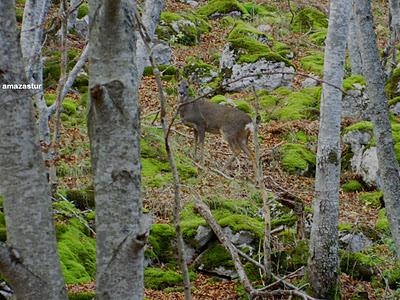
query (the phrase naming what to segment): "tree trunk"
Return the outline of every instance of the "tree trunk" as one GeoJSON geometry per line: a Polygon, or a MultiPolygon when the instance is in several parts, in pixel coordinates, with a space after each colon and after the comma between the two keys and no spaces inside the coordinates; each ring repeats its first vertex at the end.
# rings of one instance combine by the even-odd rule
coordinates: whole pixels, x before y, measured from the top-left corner
{"type": "MultiPolygon", "coordinates": [[[[5,245],[1,245],[1,258],[0,271],[5,274],[14,289],[17,299],[67,299],[57,253],[57,247],[49,192],[36,131],[33,106],[31,99],[33,93],[27,90],[0,89],[0,191],[4,198],[4,205],[7,227],[8,244],[13,250],[8,255],[5,245]],[[21,269],[30,270],[24,273],[21,269]]],[[[0,83],[5,84],[11,84],[26,83],[26,79],[21,49],[19,44],[15,12],[15,2],[11,0],[0,1],[0,83]]]]}
{"type": "Polygon", "coordinates": [[[323,84],[323,94],[321,105],[320,127],[319,132],[315,189],[314,214],[311,232],[309,270],[310,283],[316,297],[333,299],[337,288],[338,270],[338,222],[339,200],[340,168],[340,135],[341,105],[342,91],[336,87],[342,86],[346,45],[351,9],[351,4],[346,0],[331,1],[328,34],[326,42],[324,66],[324,81],[330,84],[323,84]]]}
{"type": "Polygon", "coordinates": [[[348,43],[349,56],[351,65],[351,71],[352,75],[361,75],[362,73],[362,64],[361,57],[358,40],[357,33],[355,15],[354,9],[352,9],[349,26],[348,43]]]}
{"type": "Polygon", "coordinates": [[[96,299],[143,299],[143,251],[145,235],[141,226],[142,212],[142,205],[140,194],[139,106],[138,99],[138,79],[136,65],[136,37],[133,33],[136,29],[134,18],[135,1],[127,0],[89,0],[91,25],[89,35],[89,73],[90,101],[88,117],[88,130],[91,146],[91,153],[95,192],[97,235],[97,252],[96,299]]]}
{"type": "Polygon", "coordinates": [[[355,5],[359,40],[362,60],[363,60],[363,70],[367,85],[367,92],[369,96],[373,112],[371,119],[374,126],[374,133],[377,149],[378,162],[386,210],[392,235],[395,242],[397,255],[400,259],[400,189],[399,166],[394,150],[387,99],[384,87],[384,75],[379,60],[376,38],[374,31],[370,0],[356,0],[355,5]]]}
{"type": "MultiPolygon", "coordinates": [[[[67,24],[68,31],[72,30],[75,26],[77,20],[78,10],[80,8],[78,8],[69,13],[68,18],[68,26],[67,24]]],[[[72,9],[76,7],[81,1],[82,0],[71,0],[69,1],[70,3],[69,8],[72,9]]]]}

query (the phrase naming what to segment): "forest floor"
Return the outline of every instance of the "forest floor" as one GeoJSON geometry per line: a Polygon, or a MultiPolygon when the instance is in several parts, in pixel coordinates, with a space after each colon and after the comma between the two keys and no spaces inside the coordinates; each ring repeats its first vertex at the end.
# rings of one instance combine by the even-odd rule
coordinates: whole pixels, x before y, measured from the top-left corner
{"type": "MultiPolygon", "coordinates": [[[[296,196],[304,202],[307,206],[311,206],[314,190],[314,178],[293,175],[289,175],[282,170],[278,162],[277,147],[285,142],[284,138],[291,133],[303,130],[309,135],[318,136],[319,121],[299,120],[297,121],[272,121],[262,124],[259,129],[259,135],[263,137],[261,152],[266,187],[273,191],[285,191],[296,196]]],[[[197,179],[195,189],[202,196],[218,193],[223,194],[227,197],[243,192],[242,186],[246,186],[248,181],[254,176],[250,163],[243,156],[239,158],[240,163],[225,173],[235,180],[228,180],[213,170],[220,169],[230,154],[229,146],[219,136],[207,135],[205,146],[206,162],[197,179]]],[[[213,52],[221,52],[229,29],[221,27],[217,21],[211,21],[212,28],[211,32],[204,34],[199,44],[191,47],[178,45],[173,45],[173,65],[179,68],[186,64],[186,58],[190,56],[201,58],[206,62],[210,61],[213,52]]],[[[340,223],[363,224],[373,227],[376,222],[379,209],[360,205],[357,192],[349,193],[340,192],[340,223]]],[[[237,282],[225,280],[216,281],[212,276],[198,273],[194,284],[194,299],[240,299],[237,289],[237,282]]],[[[172,186],[160,188],[147,188],[143,195],[144,206],[156,215],[158,223],[167,223],[171,221],[173,206],[173,191],[172,186]]],[[[150,126],[151,121],[149,117],[159,108],[158,91],[153,76],[148,76],[143,78],[139,93],[141,106],[142,126],[150,126]]],[[[184,152],[191,158],[193,151],[193,141],[192,134],[189,129],[180,124],[174,124],[172,138],[174,150],[184,152]]],[[[370,300],[377,299],[369,282],[354,279],[343,273],[340,277],[343,299],[350,299],[354,291],[361,288],[368,292],[370,300]]],[[[288,3],[299,6],[315,6],[324,11],[328,11],[328,0],[299,0],[287,1],[259,0],[255,2],[271,4],[285,10],[289,10],[288,3]]],[[[62,133],[64,145],[71,145],[88,141],[84,129],[64,128],[62,133]]],[[[303,37],[299,35],[287,35],[282,42],[288,44],[295,53],[293,63],[300,72],[301,66],[298,60],[303,55],[302,50],[298,45],[303,37]]],[[[146,289],[145,296],[149,299],[183,299],[183,293],[178,291],[169,292],[146,289]]],[[[167,0],[167,11],[191,10],[191,6],[175,1],[167,0]]],[[[80,157],[64,155],[62,159],[71,164],[75,164],[84,157],[90,155],[87,149],[80,157]]],[[[81,285],[69,286],[69,291],[90,291],[94,289],[94,283],[81,285]]],[[[177,101],[176,96],[168,96],[169,109],[170,117],[175,110],[177,101]]],[[[191,200],[191,188],[183,188],[183,202],[191,200]]],[[[83,183],[71,178],[70,182],[63,183],[70,188],[83,183]]],[[[354,176],[346,171],[341,178],[342,184],[354,176]]],[[[377,22],[386,23],[386,14],[382,13],[378,18],[377,22]]],[[[294,89],[298,88],[302,78],[296,77],[294,81],[294,89]]],[[[233,99],[243,97],[245,93],[229,95],[233,99]]],[[[165,87],[169,88],[170,82],[164,82],[165,87]]],[[[158,119],[154,126],[160,126],[158,119]]]]}

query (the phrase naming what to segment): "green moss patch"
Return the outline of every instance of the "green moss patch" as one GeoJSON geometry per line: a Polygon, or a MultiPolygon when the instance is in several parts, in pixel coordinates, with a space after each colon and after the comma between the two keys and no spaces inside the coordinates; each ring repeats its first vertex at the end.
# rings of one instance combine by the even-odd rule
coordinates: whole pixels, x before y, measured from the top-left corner
{"type": "Polygon", "coordinates": [[[328,18],[324,13],[317,9],[310,7],[306,7],[298,12],[294,18],[292,24],[291,29],[295,32],[300,32],[304,33],[312,31],[317,31],[325,29],[328,27],[328,18]]]}
{"type": "Polygon", "coordinates": [[[176,259],[175,254],[175,250],[173,246],[173,242],[175,239],[175,229],[171,225],[165,224],[153,224],[151,228],[150,234],[148,238],[148,242],[151,247],[151,249],[146,250],[146,257],[154,259],[161,263],[165,263],[173,261],[176,259]]]}
{"type": "Polygon", "coordinates": [[[73,292],[75,293],[68,293],[68,299],[71,300],[90,300],[95,299],[95,295],[96,296],[94,292],[81,292],[77,293],[73,292]]]}
{"type": "Polygon", "coordinates": [[[247,11],[246,7],[236,0],[211,0],[205,5],[201,7],[197,10],[197,13],[201,15],[206,17],[210,17],[215,14],[223,14],[221,15],[227,14],[234,11],[237,11],[241,13],[243,18],[244,17],[249,16],[248,9],[247,11]]]}
{"type": "Polygon", "coordinates": [[[206,251],[202,253],[200,259],[196,262],[196,266],[202,266],[203,269],[207,270],[211,270],[215,269],[219,267],[223,267],[229,269],[234,269],[234,265],[231,256],[221,244],[216,244],[213,246],[209,247],[206,251]]]}
{"type": "Polygon", "coordinates": [[[82,3],[79,8],[78,11],[77,17],[80,19],[84,17],[89,14],[89,5],[86,3],[82,3]]]}
{"type": "Polygon", "coordinates": [[[308,37],[311,42],[316,45],[320,46],[324,46],[327,35],[327,29],[323,29],[319,30],[310,34],[308,37]]]}
{"type": "Polygon", "coordinates": [[[300,63],[304,70],[311,72],[318,75],[323,75],[324,57],[323,53],[319,52],[311,52],[311,53],[304,57],[300,59],[300,63]]]}
{"type": "Polygon", "coordinates": [[[95,240],[84,233],[86,228],[76,218],[72,218],[68,222],[66,229],[58,232],[58,250],[61,262],[61,266],[65,281],[66,284],[78,284],[92,281],[95,278],[96,264],[95,260],[96,254],[95,240]]]}
{"type": "Polygon", "coordinates": [[[156,30],[157,36],[161,39],[171,43],[177,43],[187,45],[196,45],[199,41],[201,34],[208,32],[211,28],[207,22],[200,16],[194,13],[185,12],[180,14],[178,14],[171,12],[162,12],[160,17],[160,21],[159,25],[156,30]]]}
{"type": "Polygon", "coordinates": [[[375,192],[368,192],[360,193],[359,196],[359,200],[365,205],[377,208],[381,207],[381,203],[383,202],[383,192],[379,191],[375,192]]]}
{"type": "Polygon", "coordinates": [[[379,212],[377,221],[375,225],[376,230],[380,232],[388,234],[390,231],[389,223],[387,218],[386,213],[384,208],[381,208],[379,212]]]}
{"type": "Polygon", "coordinates": [[[342,185],[342,190],[345,192],[354,192],[361,191],[363,188],[363,186],[359,181],[355,180],[349,180],[349,181],[342,185]]]}
{"type": "Polygon", "coordinates": [[[354,89],[353,84],[359,84],[363,86],[366,86],[365,78],[363,76],[359,75],[353,75],[343,80],[343,88],[346,92],[347,91],[351,89],[354,89]]]}
{"type": "MultiPolygon", "coordinates": [[[[311,119],[316,119],[319,114],[319,102],[320,96],[319,92],[314,94],[312,94],[306,91],[302,91],[298,92],[293,92],[285,98],[283,104],[281,101],[281,108],[275,112],[275,118],[286,121],[290,120],[311,119]]],[[[321,88],[315,88],[316,91],[321,91],[321,88]]]]}
{"type": "Polygon", "coordinates": [[[287,144],[280,147],[279,150],[281,154],[281,161],[283,169],[287,172],[291,174],[303,175],[310,174],[314,174],[316,161],[315,154],[309,150],[302,144],[287,144]]]}
{"type": "Polygon", "coordinates": [[[294,246],[290,248],[286,248],[282,251],[273,251],[271,256],[273,261],[277,264],[278,267],[281,272],[288,272],[294,271],[303,266],[307,264],[307,260],[309,255],[308,245],[306,241],[299,241],[294,246]]]}
{"type": "Polygon", "coordinates": [[[374,268],[379,265],[383,261],[375,255],[370,255],[360,252],[354,253],[350,253],[346,251],[340,251],[340,265],[341,271],[355,278],[364,280],[368,280],[375,274],[374,268]]]}
{"type": "Polygon", "coordinates": [[[168,287],[174,286],[182,283],[183,279],[181,274],[179,274],[175,271],[171,270],[166,270],[159,268],[149,267],[144,269],[144,283],[146,288],[148,288],[160,290],[164,289],[168,287]]]}
{"type": "Polygon", "coordinates": [[[400,68],[396,68],[393,72],[391,76],[387,82],[385,86],[386,93],[389,100],[390,99],[395,98],[395,97],[400,96],[400,94],[398,91],[398,87],[400,80],[400,68]]]}

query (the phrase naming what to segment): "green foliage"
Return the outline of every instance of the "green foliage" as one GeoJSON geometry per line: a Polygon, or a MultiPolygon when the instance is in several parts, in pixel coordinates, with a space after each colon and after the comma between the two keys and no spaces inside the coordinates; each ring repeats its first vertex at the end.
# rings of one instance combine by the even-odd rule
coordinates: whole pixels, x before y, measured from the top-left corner
{"type": "Polygon", "coordinates": [[[59,231],[58,242],[58,250],[60,257],[62,270],[66,284],[78,284],[92,281],[95,277],[95,272],[96,268],[95,261],[95,255],[96,251],[95,246],[95,240],[84,233],[85,229],[84,225],[81,224],[78,219],[73,218],[68,221],[68,227],[64,230],[59,231]]]}
{"type": "Polygon", "coordinates": [[[252,16],[256,15],[262,17],[270,16],[274,16],[276,11],[276,9],[272,7],[264,5],[259,5],[254,3],[248,2],[249,3],[244,3],[243,6],[250,15],[252,16]]]}
{"type": "Polygon", "coordinates": [[[221,95],[216,95],[210,99],[210,102],[217,103],[217,104],[222,103],[227,103],[227,98],[225,96],[221,95]]]}
{"type": "Polygon", "coordinates": [[[323,53],[319,52],[311,52],[311,53],[304,57],[300,59],[300,63],[303,68],[307,71],[314,73],[318,75],[322,75],[323,73],[324,58],[323,53]]]}
{"type": "Polygon", "coordinates": [[[349,180],[349,181],[342,185],[342,190],[345,192],[352,192],[361,191],[363,188],[363,186],[359,181],[355,180],[349,180]]]}
{"type": "Polygon", "coordinates": [[[82,18],[89,14],[89,5],[86,3],[82,3],[79,8],[78,11],[77,18],[81,19],[82,18]]]}
{"type": "Polygon", "coordinates": [[[309,150],[302,144],[287,144],[280,147],[279,150],[281,154],[282,159],[281,160],[282,166],[285,171],[291,174],[295,174],[304,175],[309,174],[314,172],[316,161],[315,154],[309,150]]]}
{"type": "Polygon", "coordinates": [[[79,92],[84,93],[88,91],[88,87],[89,81],[88,75],[85,73],[80,73],[76,78],[73,84],[73,87],[79,90],[79,92]]]}
{"type": "MultiPolygon", "coordinates": [[[[319,108],[318,110],[319,102],[319,94],[312,95],[308,92],[301,91],[299,92],[293,92],[286,97],[282,107],[275,112],[275,117],[281,120],[288,121],[288,120],[311,119],[315,119],[319,113],[319,108]]],[[[319,90],[321,88],[316,88],[319,90]]]]}
{"type": "Polygon", "coordinates": [[[24,9],[19,7],[16,7],[15,11],[16,15],[16,18],[17,22],[22,22],[23,19],[24,9]]]}
{"type": "Polygon", "coordinates": [[[239,1],[235,0],[211,0],[205,5],[201,7],[197,10],[197,13],[204,16],[209,17],[214,14],[218,13],[221,14],[225,14],[229,13],[233,11],[237,11],[241,12],[243,17],[249,16],[249,14],[246,8],[239,1]]]}
{"type": "MultiPolygon", "coordinates": [[[[164,289],[181,284],[183,280],[182,275],[173,270],[166,270],[159,268],[151,267],[147,267],[144,271],[144,283],[146,288],[148,288],[160,290],[164,289]]],[[[195,275],[192,271],[189,274],[191,280],[195,280],[195,275]]]]}
{"type": "Polygon", "coordinates": [[[373,254],[366,254],[362,252],[352,253],[346,251],[340,250],[340,265],[341,271],[355,278],[365,280],[369,280],[374,274],[374,267],[382,263],[382,259],[373,254]]]}
{"type": "Polygon", "coordinates": [[[308,245],[306,241],[298,241],[296,244],[289,248],[285,247],[285,250],[273,251],[271,256],[273,261],[278,265],[280,271],[285,272],[289,272],[294,271],[303,266],[307,264],[307,260],[309,255],[308,245]]]}
{"type": "Polygon", "coordinates": [[[71,300],[90,300],[95,299],[95,293],[93,292],[80,292],[76,293],[68,293],[68,299],[71,300]]]}
{"type": "Polygon", "coordinates": [[[205,270],[211,270],[222,266],[226,268],[233,269],[234,265],[231,256],[224,247],[220,244],[214,244],[214,245],[210,247],[205,251],[204,251],[199,259],[196,263],[196,265],[202,265],[205,270]]]}
{"type": "Polygon", "coordinates": [[[306,7],[298,12],[294,18],[292,24],[291,28],[293,32],[300,32],[305,33],[311,31],[317,31],[325,29],[328,27],[328,21],[327,17],[324,13],[319,10],[312,7],[306,7]]]}
{"type": "Polygon", "coordinates": [[[368,121],[364,121],[353,124],[349,126],[344,129],[344,133],[348,133],[348,132],[356,130],[364,132],[371,132],[372,134],[373,127],[372,123],[368,121]]]}
{"type": "MultiPolygon", "coordinates": [[[[161,74],[162,74],[162,78],[168,75],[175,76],[180,72],[172,65],[159,65],[158,68],[161,74]]],[[[143,76],[152,76],[153,74],[153,68],[150,66],[148,66],[144,68],[143,76]]]]}
{"type": "Polygon", "coordinates": [[[376,230],[383,233],[387,233],[387,235],[390,231],[389,223],[387,218],[386,213],[384,208],[383,208],[379,210],[378,217],[377,221],[375,225],[376,230]]]}
{"type": "Polygon", "coordinates": [[[387,82],[385,86],[386,93],[389,100],[390,99],[395,98],[395,97],[400,96],[400,94],[398,91],[398,86],[400,79],[400,68],[396,68],[393,72],[391,76],[387,82]]]}
{"type": "Polygon", "coordinates": [[[194,13],[185,12],[181,14],[178,14],[170,12],[162,12],[160,17],[160,21],[159,25],[156,30],[157,36],[161,39],[167,41],[171,43],[179,43],[185,45],[194,45],[198,43],[200,38],[200,35],[210,30],[210,25],[200,16],[194,13]],[[176,28],[179,28],[178,32],[177,32],[176,28]]]}
{"type": "Polygon", "coordinates": [[[346,91],[353,89],[354,89],[353,84],[359,84],[363,86],[366,86],[365,79],[362,75],[353,75],[343,80],[343,89],[346,91]]]}
{"type": "Polygon", "coordinates": [[[383,200],[383,192],[379,191],[375,192],[364,192],[359,194],[359,200],[365,205],[377,208],[381,207],[381,203],[383,200]]]}
{"type": "Polygon", "coordinates": [[[191,57],[187,59],[188,63],[184,66],[183,71],[183,75],[187,78],[192,78],[194,77],[198,79],[208,77],[210,77],[212,72],[215,68],[211,65],[206,63],[201,59],[191,57]]]}
{"type": "Polygon", "coordinates": [[[93,209],[95,206],[94,192],[94,188],[92,186],[88,186],[80,189],[69,189],[65,191],[65,195],[68,200],[74,202],[77,208],[84,210],[89,208],[93,209]]]}
{"type": "Polygon", "coordinates": [[[397,261],[394,266],[390,269],[383,272],[383,275],[388,281],[389,286],[393,289],[399,289],[400,287],[400,261],[397,261]]]}
{"type": "Polygon", "coordinates": [[[71,115],[75,115],[77,112],[77,104],[74,100],[69,98],[65,98],[63,102],[62,101],[62,106],[63,112],[70,116],[71,115]]]}
{"type": "Polygon", "coordinates": [[[165,263],[176,260],[174,255],[175,251],[172,245],[172,243],[175,238],[175,228],[167,224],[153,224],[151,228],[150,234],[148,238],[148,242],[152,249],[146,251],[146,256],[153,259],[156,258],[158,262],[165,263]]]}
{"type": "Polygon", "coordinates": [[[309,36],[309,40],[314,44],[320,46],[324,46],[327,35],[327,29],[322,29],[320,30],[310,34],[309,36]]]}

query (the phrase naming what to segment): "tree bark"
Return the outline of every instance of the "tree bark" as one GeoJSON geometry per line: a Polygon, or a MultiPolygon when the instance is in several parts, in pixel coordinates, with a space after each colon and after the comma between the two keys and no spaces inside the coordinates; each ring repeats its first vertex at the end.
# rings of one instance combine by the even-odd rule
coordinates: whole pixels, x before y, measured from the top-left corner
{"type": "Polygon", "coordinates": [[[309,270],[310,283],[316,297],[333,299],[337,288],[338,270],[338,222],[339,200],[340,168],[340,135],[341,105],[342,91],[335,87],[341,87],[344,74],[344,65],[346,46],[351,9],[351,3],[347,0],[331,0],[328,34],[326,42],[324,66],[324,80],[321,107],[320,125],[318,143],[314,208],[314,214],[311,232],[309,270]]]}
{"type": "Polygon", "coordinates": [[[373,27],[373,19],[370,0],[356,0],[355,4],[361,54],[364,66],[363,70],[367,85],[367,92],[370,98],[371,106],[374,110],[371,119],[374,126],[373,130],[376,143],[379,168],[385,204],[392,236],[395,242],[397,255],[400,259],[400,188],[399,165],[394,151],[387,99],[384,87],[384,75],[379,60],[376,38],[373,27]]]}
{"type": "MultiPolygon", "coordinates": [[[[142,22],[145,27],[147,32],[152,40],[154,39],[155,35],[154,33],[157,25],[160,19],[160,14],[164,8],[165,4],[164,0],[146,0],[145,3],[144,13],[142,17],[142,22]]],[[[145,44],[140,35],[137,35],[138,38],[137,43],[137,66],[139,82],[142,77],[144,69],[146,63],[149,59],[149,55],[145,44]]]]}
{"type": "MultiPolygon", "coordinates": [[[[350,19],[349,28],[348,41],[348,45],[349,55],[351,67],[351,74],[354,75],[362,75],[362,64],[360,51],[359,46],[357,33],[357,29],[355,17],[355,12],[353,8],[353,4],[352,5],[352,11],[350,19]]],[[[353,0],[352,0],[352,4],[355,1],[353,0]]]]}
{"type": "MultiPolygon", "coordinates": [[[[70,12],[68,16],[68,26],[67,24],[68,31],[69,31],[74,28],[77,20],[78,11],[79,7],[78,8],[70,12]]],[[[76,7],[82,1],[80,0],[71,0],[69,1],[70,3],[69,8],[71,9],[76,7]]]]}
{"type": "Polygon", "coordinates": [[[140,196],[139,104],[138,99],[138,80],[136,64],[136,38],[134,33],[137,29],[134,19],[135,0],[89,0],[91,25],[89,35],[89,73],[90,101],[88,117],[88,130],[91,146],[91,155],[95,189],[97,236],[97,252],[96,299],[143,299],[143,251],[145,234],[141,225],[142,213],[142,204],[140,196]]]}
{"type": "MultiPolygon", "coordinates": [[[[1,245],[1,258],[0,271],[5,274],[13,286],[17,299],[67,299],[58,257],[56,240],[50,198],[44,166],[38,142],[34,116],[34,111],[31,99],[33,93],[28,90],[15,90],[2,88],[0,92],[0,140],[0,192],[4,198],[4,208],[7,226],[8,245],[14,249],[12,257],[8,255],[5,246],[1,245]],[[27,272],[21,271],[22,262],[24,268],[27,272]],[[41,286],[36,287],[39,281],[41,286]]],[[[15,13],[15,3],[11,0],[0,1],[0,83],[5,84],[27,83],[22,54],[18,37],[15,13]]]]}

